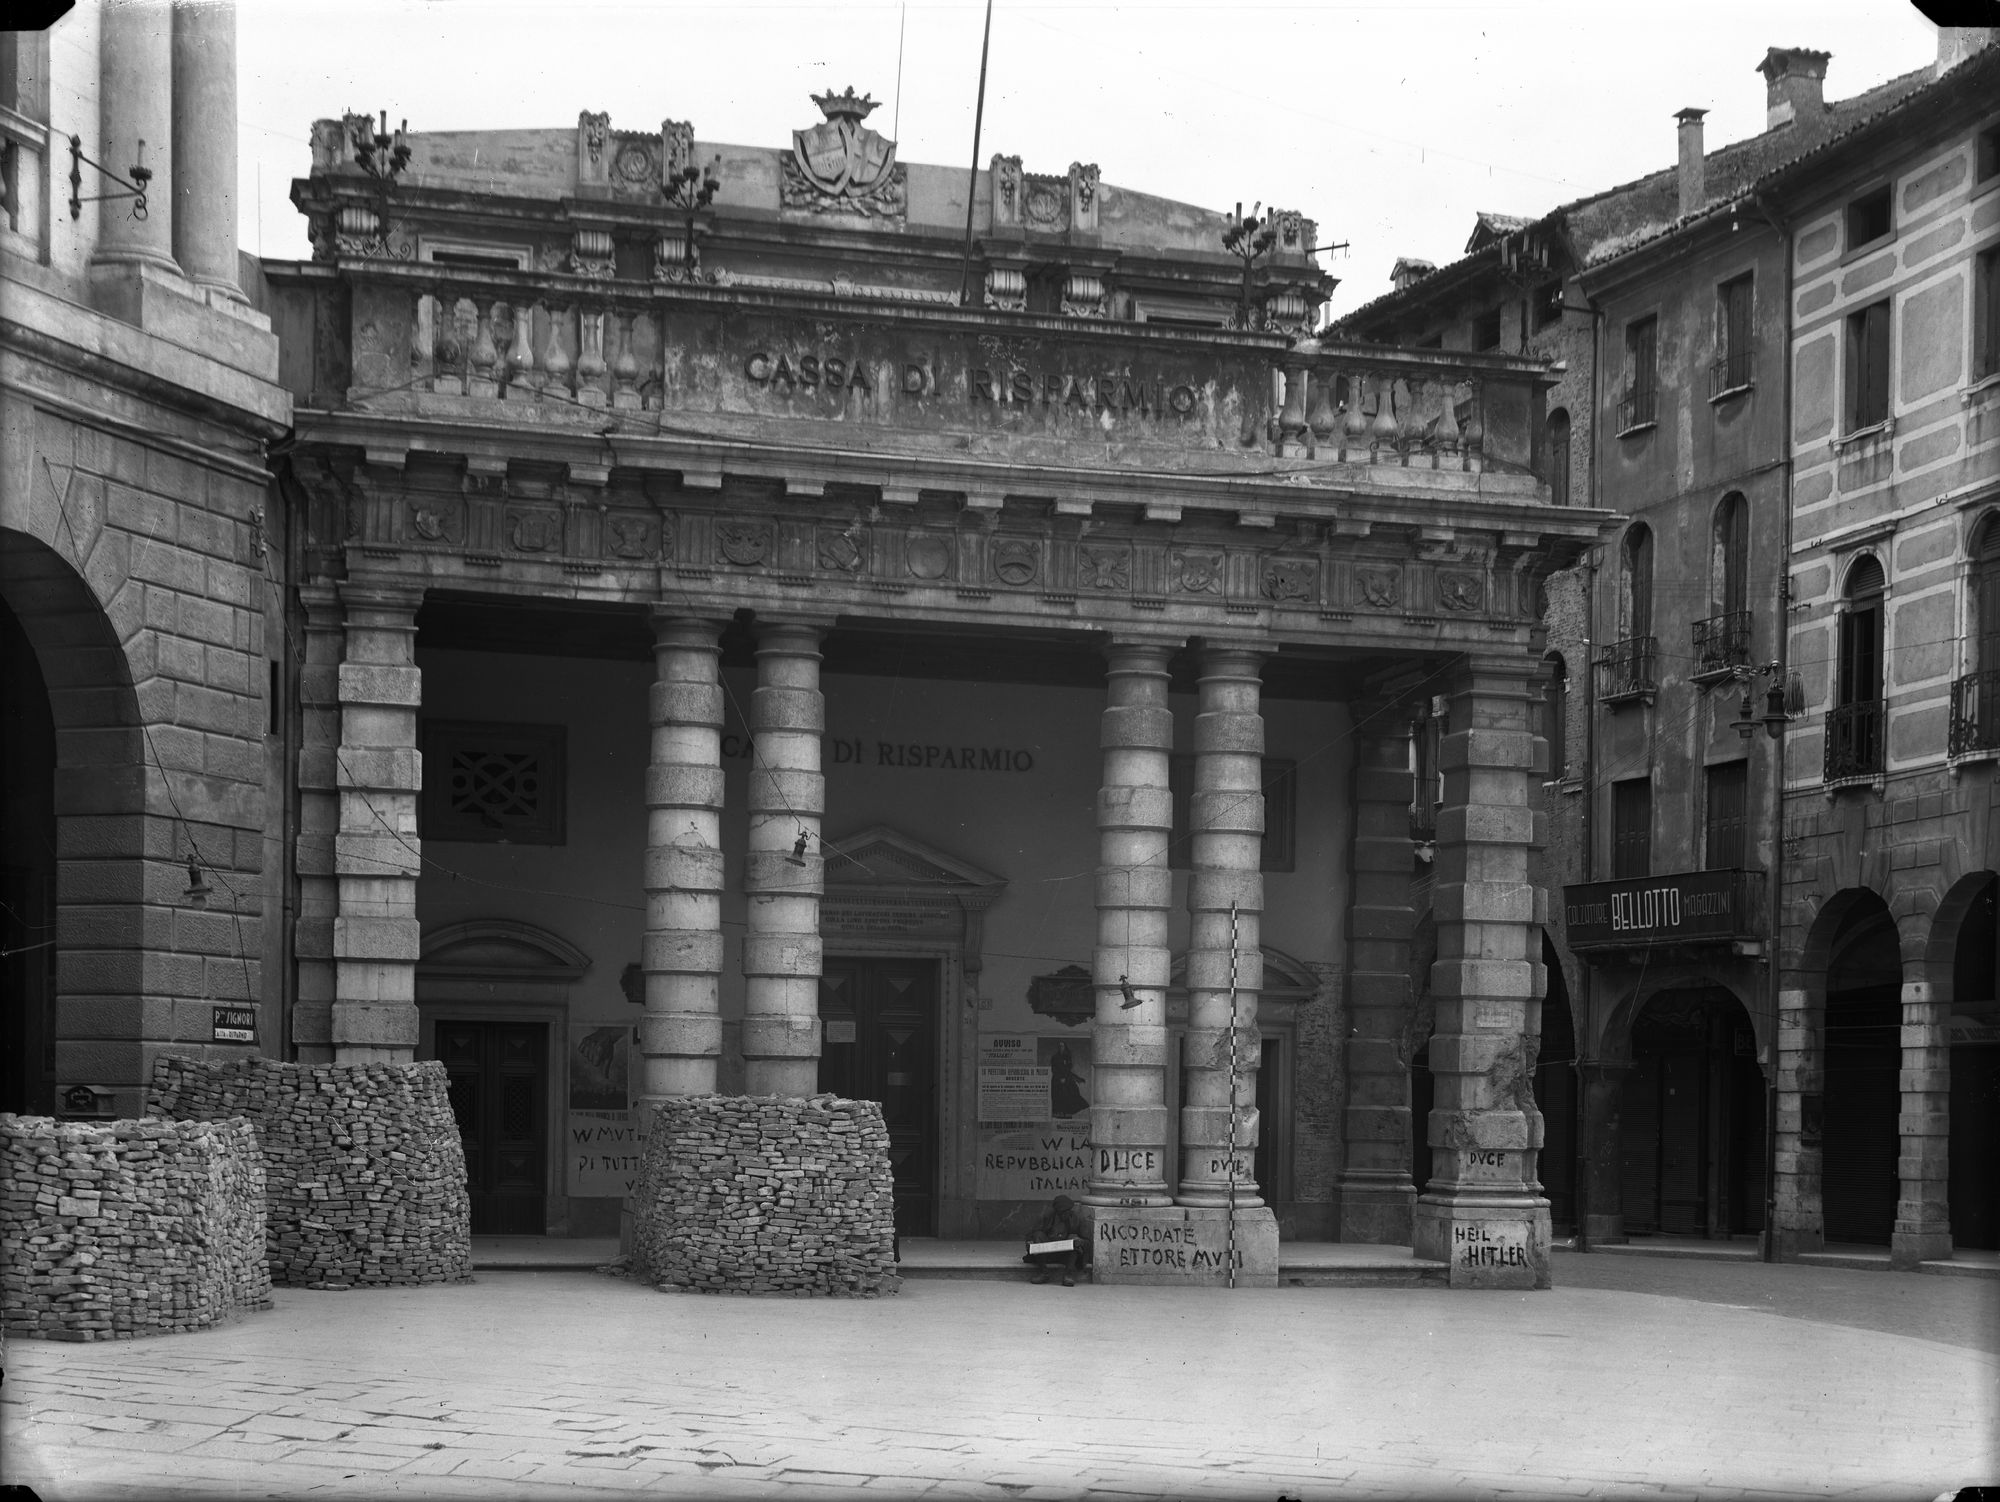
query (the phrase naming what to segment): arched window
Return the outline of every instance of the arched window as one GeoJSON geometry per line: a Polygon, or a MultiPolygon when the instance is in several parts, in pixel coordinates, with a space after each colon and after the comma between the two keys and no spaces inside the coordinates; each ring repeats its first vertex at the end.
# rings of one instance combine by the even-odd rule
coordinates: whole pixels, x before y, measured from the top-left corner
{"type": "Polygon", "coordinates": [[[1883,771],[1884,723],[1884,649],[1885,577],[1878,559],[1864,554],[1849,567],[1844,590],[1844,607],[1839,618],[1835,703],[1828,714],[1824,775],[1828,781],[1876,775],[1883,771]]]}
{"type": "Polygon", "coordinates": [[[1547,472],[1552,504],[1561,507],[1571,505],[1570,463],[1571,423],[1567,409],[1557,408],[1549,416],[1547,426],[1548,449],[1547,472]]]}
{"type": "Polygon", "coordinates": [[[1622,551],[1622,572],[1620,637],[1627,639],[1652,636],[1653,542],[1650,530],[1644,523],[1636,523],[1627,530],[1622,551]]]}
{"type": "Polygon", "coordinates": [[[1972,548],[1972,600],[1976,655],[1975,666],[1981,672],[2000,671],[2000,514],[1989,514],[1981,523],[1975,535],[1972,548]]]}
{"type": "Polygon", "coordinates": [[[1714,515],[1711,573],[1711,587],[1718,615],[1735,615],[1749,610],[1747,572],[1749,545],[1748,503],[1740,492],[1731,492],[1722,498],[1714,515]]]}

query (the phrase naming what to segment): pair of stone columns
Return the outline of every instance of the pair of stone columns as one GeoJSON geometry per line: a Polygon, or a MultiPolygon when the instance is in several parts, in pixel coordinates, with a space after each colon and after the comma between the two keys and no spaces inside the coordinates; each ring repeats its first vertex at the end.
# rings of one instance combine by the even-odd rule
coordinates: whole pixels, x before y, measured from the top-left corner
{"type": "Polygon", "coordinates": [[[1353,901],[1349,924],[1350,971],[1346,1166],[1342,1179],[1342,1239],[1412,1244],[1417,1256],[1447,1262],[1452,1287],[1541,1287],[1549,1285],[1549,1210],[1537,1177],[1543,1125],[1533,1098],[1527,1036],[1538,1034],[1545,979],[1538,951],[1547,898],[1529,879],[1528,855],[1541,838],[1531,793],[1534,771],[1546,754],[1530,730],[1527,660],[1468,659],[1450,685],[1449,726],[1438,753],[1445,791],[1436,834],[1432,904],[1438,946],[1429,981],[1435,1016],[1429,1055],[1436,1099],[1428,1122],[1412,1123],[1407,1082],[1416,1040],[1408,979],[1412,937],[1409,812],[1412,790],[1407,727],[1387,703],[1357,703],[1353,901]],[[1420,1197],[1408,1175],[1411,1130],[1425,1130],[1432,1153],[1432,1180],[1420,1197]]]}
{"type": "Polygon", "coordinates": [[[1109,651],[1107,699],[1100,726],[1104,764],[1099,799],[1098,939],[1095,951],[1093,1165],[1084,1200],[1097,1206],[1212,1208],[1261,1206],[1250,1157],[1259,1137],[1254,1085],[1258,1061],[1257,1000],[1262,978],[1261,947],[1264,729],[1260,706],[1260,648],[1214,643],[1202,648],[1191,812],[1190,941],[1185,974],[1191,1009],[1185,1044],[1189,1083],[1181,1114],[1181,1176],[1177,1195],[1165,1183],[1168,945],[1172,803],[1168,774],[1173,735],[1167,668],[1174,646],[1153,642],[1114,642],[1109,651]]]}
{"type": "MultiPolygon", "coordinates": [[[[227,0],[175,4],[165,0],[118,0],[103,7],[100,43],[98,140],[85,142],[86,153],[122,178],[136,162],[151,170],[146,218],[133,216],[129,199],[102,202],[93,272],[116,275],[147,267],[179,274],[240,302],[237,263],[237,104],[235,7],[227,0]]],[[[86,195],[110,186],[85,184],[86,195]]]]}
{"type": "MultiPolygon", "coordinates": [[[[641,1027],[642,1109],[669,1097],[715,1093],[721,1045],[720,1014],[723,772],[720,758],[724,695],[719,675],[721,620],[655,612],[656,679],[651,692],[652,749],[647,779],[646,927],[643,955],[645,1014],[641,1027]]],[[[819,1053],[818,985],[823,963],[819,926],[824,860],[819,846],[825,782],[820,760],[824,716],[819,645],[829,621],[760,619],[757,628],[758,683],[750,708],[752,751],[745,889],[749,899],[743,957],[746,991],[743,1043],[748,1094],[803,1097],[816,1091],[819,1053]]]]}

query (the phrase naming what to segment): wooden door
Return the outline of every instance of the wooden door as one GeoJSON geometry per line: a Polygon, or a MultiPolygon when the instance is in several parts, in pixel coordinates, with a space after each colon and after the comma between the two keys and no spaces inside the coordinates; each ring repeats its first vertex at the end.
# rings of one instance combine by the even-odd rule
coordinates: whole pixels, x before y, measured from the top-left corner
{"type": "Polygon", "coordinates": [[[435,1025],[436,1054],[447,1068],[450,1098],[466,1155],[472,1234],[542,1235],[546,1228],[547,1039],[545,1025],[490,1021],[439,1020],[435,1025]]]}
{"type": "Polygon", "coordinates": [[[903,1236],[935,1236],[939,1145],[937,1110],[937,965],[934,961],[893,958],[827,958],[821,980],[819,1012],[824,1030],[818,1088],[849,1098],[878,1100],[883,1105],[895,1181],[896,1229],[903,1236]]]}

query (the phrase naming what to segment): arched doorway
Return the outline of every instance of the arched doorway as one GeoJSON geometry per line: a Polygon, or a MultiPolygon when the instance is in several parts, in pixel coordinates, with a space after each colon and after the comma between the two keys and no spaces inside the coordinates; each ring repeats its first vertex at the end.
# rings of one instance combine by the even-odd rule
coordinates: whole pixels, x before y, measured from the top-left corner
{"type": "Polygon", "coordinates": [[[1888,1245],[1893,1232],[1899,1188],[1898,1171],[1901,1050],[1900,1043],[1902,962],[1894,919],[1878,895],[1859,893],[1833,936],[1826,980],[1822,1152],[1822,1215],[1825,1241],[1888,1245]]]}
{"type": "Polygon", "coordinates": [[[1953,1248],[2000,1249],[2000,1205],[1996,1205],[1996,1180],[2000,1180],[2000,999],[2000,877],[1988,876],[1963,919],[1955,945],[1950,1016],[1950,1112],[1947,1190],[1953,1248]]]}
{"type": "Polygon", "coordinates": [[[14,611],[0,599],[0,831],[4,831],[4,846],[0,846],[0,1008],[4,1008],[4,1032],[0,1032],[0,1110],[33,1115],[53,1114],[55,1093],[54,1002],[56,991],[56,900],[55,725],[45,681],[35,652],[14,611]]]}
{"type": "Polygon", "coordinates": [[[1631,1066],[1621,1094],[1621,1197],[1624,1228],[1628,1233],[1699,1236],[1718,1239],[1754,1233],[1762,1229],[1765,1167],[1765,1087],[1750,1018],[1738,999],[1719,986],[1661,992],[1646,1002],[1632,1025],[1631,1066]]]}
{"type": "Polygon", "coordinates": [[[1576,1034],[1563,971],[1553,945],[1544,934],[1542,945],[1548,985],[1542,1007],[1541,1040],[1533,1080],[1534,1096],[1544,1124],[1544,1139],[1538,1162],[1539,1178],[1549,1202],[1553,1228],[1575,1230],[1578,1153],[1578,1106],[1576,1034]]]}

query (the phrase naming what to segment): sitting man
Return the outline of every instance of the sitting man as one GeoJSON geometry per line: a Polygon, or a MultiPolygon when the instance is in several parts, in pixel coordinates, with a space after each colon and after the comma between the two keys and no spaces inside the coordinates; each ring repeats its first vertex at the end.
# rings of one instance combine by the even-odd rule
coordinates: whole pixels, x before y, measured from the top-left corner
{"type": "Polygon", "coordinates": [[[1051,1266],[1062,1268],[1062,1286],[1073,1288],[1077,1269],[1090,1263],[1090,1229],[1068,1195],[1057,1195],[1049,1211],[1031,1229],[1028,1236],[1030,1246],[1069,1239],[1068,1249],[1038,1252],[1031,1249],[1022,1260],[1036,1268],[1030,1282],[1046,1284],[1051,1266]]]}

